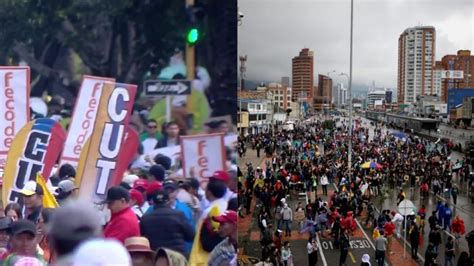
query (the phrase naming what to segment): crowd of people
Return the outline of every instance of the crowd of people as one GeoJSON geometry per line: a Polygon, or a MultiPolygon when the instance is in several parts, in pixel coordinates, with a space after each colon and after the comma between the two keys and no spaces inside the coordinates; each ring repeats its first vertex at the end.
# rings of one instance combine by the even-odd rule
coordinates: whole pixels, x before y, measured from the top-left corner
{"type": "Polygon", "coordinates": [[[249,136],[239,139],[239,154],[245,156],[247,146],[257,151],[257,157],[262,149],[268,158],[262,168],[248,164],[246,174],[239,173],[242,177],[239,186],[240,216],[251,215],[251,201],[256,200],[257,221],[261,232],[262,261],[276,265],[287,265],[290,243],[281,244],[282,234],[291,235],[290,224],[296,221],[301,233],[309,232],[308,259],[310,265],[316,265],[318,245],[313,245],[315,236],[334,239],[334,246],[341,250],[340,264],[345,265],[350,235],[356,228],[355,218],[359,218],[373,228],[376,251],[374,255],[378,265],[384,265],[386,253],[390,254],[390,247],[395,238],[403,238],[403,227],[407,226],[407,239],[412,245],[412,258],[418,260],[418,247],[424,235],[428,234],[428,244],[425,254],[425,265],[435,265],[440,244],[445,244],[445,258],[447,265],[455,260],[454,244],[467,240],[469,249],[460,252],[458,259],[460,265],[471,265],[468,261],[474,257],[469,233],[466,237],[464,222],[455,212],[460,186],[467,183],[470,188],[473,180],[468,171],[469,160],[454,162],[450,160],[451,147],[444,143],[434,142],[411,135],[391,133],[384,127],[369,128],[367,124],[357,119],[353,129],[351,171],[348,170],[348,131],[347,120],[340,123],[331,123],[314,120],[310,122],[299,122],[293,131],[280,131],[276,130],[249,136]],[[407,198],[403,187],[409,187],[413,194],[420,191],[420,201],[411,215],[403,216],[396,208],[378,211],[374,204],[376,198],[387,198],[392,191],[397,191],[397,205],[407,198]],[[319,190],[323,192],[304,204],[300,202],[295,206],[289,206],[286,200],[301,191],[308,193],[319,190]],[[429,220],[430,227],[425,232],[426,204],[438,196],[444,197],[444,201],[439,201],[429,220]],[[439,233],[443,229],[454,236],[444,243],[440,242],[439,233]],[[328,194],[328,188],[332,184],[336,190],[328,194]],[[369,129],[374,131],[369,137],[369,129]]]}
{"type": "MultiPolygon", "coordinates": [[[[61,165],[49,179],[47,191],[35,181],[28,181],[20,192],[21,196],[19,203],[6,204],[0,214],[0,262],[4,265],[196,265],[236,265],[237,243],[237,172],[232,147],[227,148],[227,169],[216,171],[209,177],[209,182],[203,187],[198,177],[184,177],[180,164],[163,154],[143,159],[143,149],[153,149],[179,145],[179,130],[174,122],[165,124],[162,131],[156,129],[158,123],[149,119],[147,131],[142,134],[140,149],[137,153],[136,160],[130,166],[119,185],[109,187],[104,202],[92,203],[80,198],[75,180],[76,172],[73,166],[68,164],[61,165]],[[53,194],[59,204],[57,208],[44,207],[44,197],[47,192],[53,194]]],[[[219,122],[219,126],[223,127],[224,122],[219,122]]]]}

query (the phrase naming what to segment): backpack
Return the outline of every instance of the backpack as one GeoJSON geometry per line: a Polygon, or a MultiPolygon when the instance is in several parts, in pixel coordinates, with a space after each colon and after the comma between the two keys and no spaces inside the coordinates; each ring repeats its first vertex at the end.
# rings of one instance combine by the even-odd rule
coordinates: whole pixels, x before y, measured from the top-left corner
{"type": "Polygon", "coordinates": [[[225,240],[219,234],[212,229],[212,225],[209,216],[203,223],[201,230],[200,239],[203,249],[208,252],[211,252],[214,248],[216,246],[223,240],[225,240]]]}

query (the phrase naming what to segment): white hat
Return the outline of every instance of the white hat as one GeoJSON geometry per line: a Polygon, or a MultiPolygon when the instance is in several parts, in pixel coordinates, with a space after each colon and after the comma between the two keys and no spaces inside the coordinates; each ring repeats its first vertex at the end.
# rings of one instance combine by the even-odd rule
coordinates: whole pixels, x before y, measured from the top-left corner
{"type": "Polygon", "coordinates": [[[129,175],[128,175],[124,177],[123,178],[123,182],[124,182],[130,185],[131,186],[133,186],[134,182],[140,178],[137,175],[131,174],[129,175]]]}
{"type": "Polygon", "coordinates": [[[366,263],[370,263],[370,256],[368,254],[364,254],[362,257],[362,262],[366,263]]]}
{"type": "Polygon", "coordinates": [[[131,258],[128,252],[123,245],[119,242],[115,240],[107,239],[103,239],[97,238],[85,242],[80,245],[74,253],[72,263],[75,266],[90,265],[113,266],[132,266],[131,258]]]}

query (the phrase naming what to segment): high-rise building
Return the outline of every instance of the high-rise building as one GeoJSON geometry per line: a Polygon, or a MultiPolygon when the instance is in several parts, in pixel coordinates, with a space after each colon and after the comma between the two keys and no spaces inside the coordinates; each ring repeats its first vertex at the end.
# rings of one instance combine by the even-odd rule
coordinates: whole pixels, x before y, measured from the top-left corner
{"type": "Polygon", "coordinates": [[[415,103],[417,95],[431,95],[435,94],[434,81],[435,49],[435,28],[430,26],[417,26],[419,27],[407,28],[400,36],[398,42],[398,83],[397,94],[399,103],[415,103]]]}
{"type": "Polygon", "coordinates": [[[339,107],[344,105],[346,104],[347,96],[347,89],[345,88],[343,83],[338,83],[337,86],[333,87],[333,90],[332,97],[334,105],[339,106],[339,107]]]}
{"type": "Polygon", "coordinates": [[[314,94],[313,105],[315,110],[319,110],[332,107],[331,106],[332,98],[332,80],[330,77],[323,75],[319,74],[318,77],[318,86],[316,90],[315,96],[314,94]]]}
{"type": "Polygon", "coordinates": [[[443,102],[447,102],[449,93],[448,90],[453,89],[470,88],[474,88],[474,57],[469,50],[459,50],[456,55],[447,55],[443,56],[440,65],[441,73],[440,75],[442,79],[441,82],[441,94],[443,102]],[[455,76],[453,72],[457,72],[455,76]]]}
{"type": "Polygon", "coordinates": [[[278,83],[270,83],[267,88],[272,92],[273,97],[272,101],[274,107],[277,107],[282,110],[285,110],[291,106],[291,87],[288,87],[278,83]]]}
{"type": "Polygon", "coordinates": [[[281,85],[283,86],[290,87],[290,77],[282,77],[281,80],[281,85]]]}
{"type": "Polygon", "coordinates": [[[305,48],[300,51],[299,55],[292,59],[292,100],[298,102],[302,99],[307,102],[312,103],[313,97],[313,62],[314,64],[313,56],[313,52],[308,49],[309,48],[305,48]]]}

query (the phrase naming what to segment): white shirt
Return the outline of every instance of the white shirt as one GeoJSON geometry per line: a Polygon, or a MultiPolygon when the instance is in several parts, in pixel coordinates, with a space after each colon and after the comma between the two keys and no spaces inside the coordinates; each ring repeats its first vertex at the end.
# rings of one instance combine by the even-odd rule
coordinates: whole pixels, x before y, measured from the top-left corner
{"type": "Polygon", "coordinates": [[[404,220],[403,216],[399,213],[396,213],[392,220],[393,223],[400,223],[404,220]]]}
{"type": "Polygon", "coordinates": [[[141,142],[143,146],[144,152],[144,154],[148,154],[154,150],[158,142],[158,140],[154,137],[149,137],[147,138],[141,142]]]}
{"type": "Polygon", "coordinates": [[[313,252],[318,250],[317,246],[318,245],[314,246],[310,243],[308,241],[307,246],[308,255],[309,254],[313,253],[313,252]]]}

